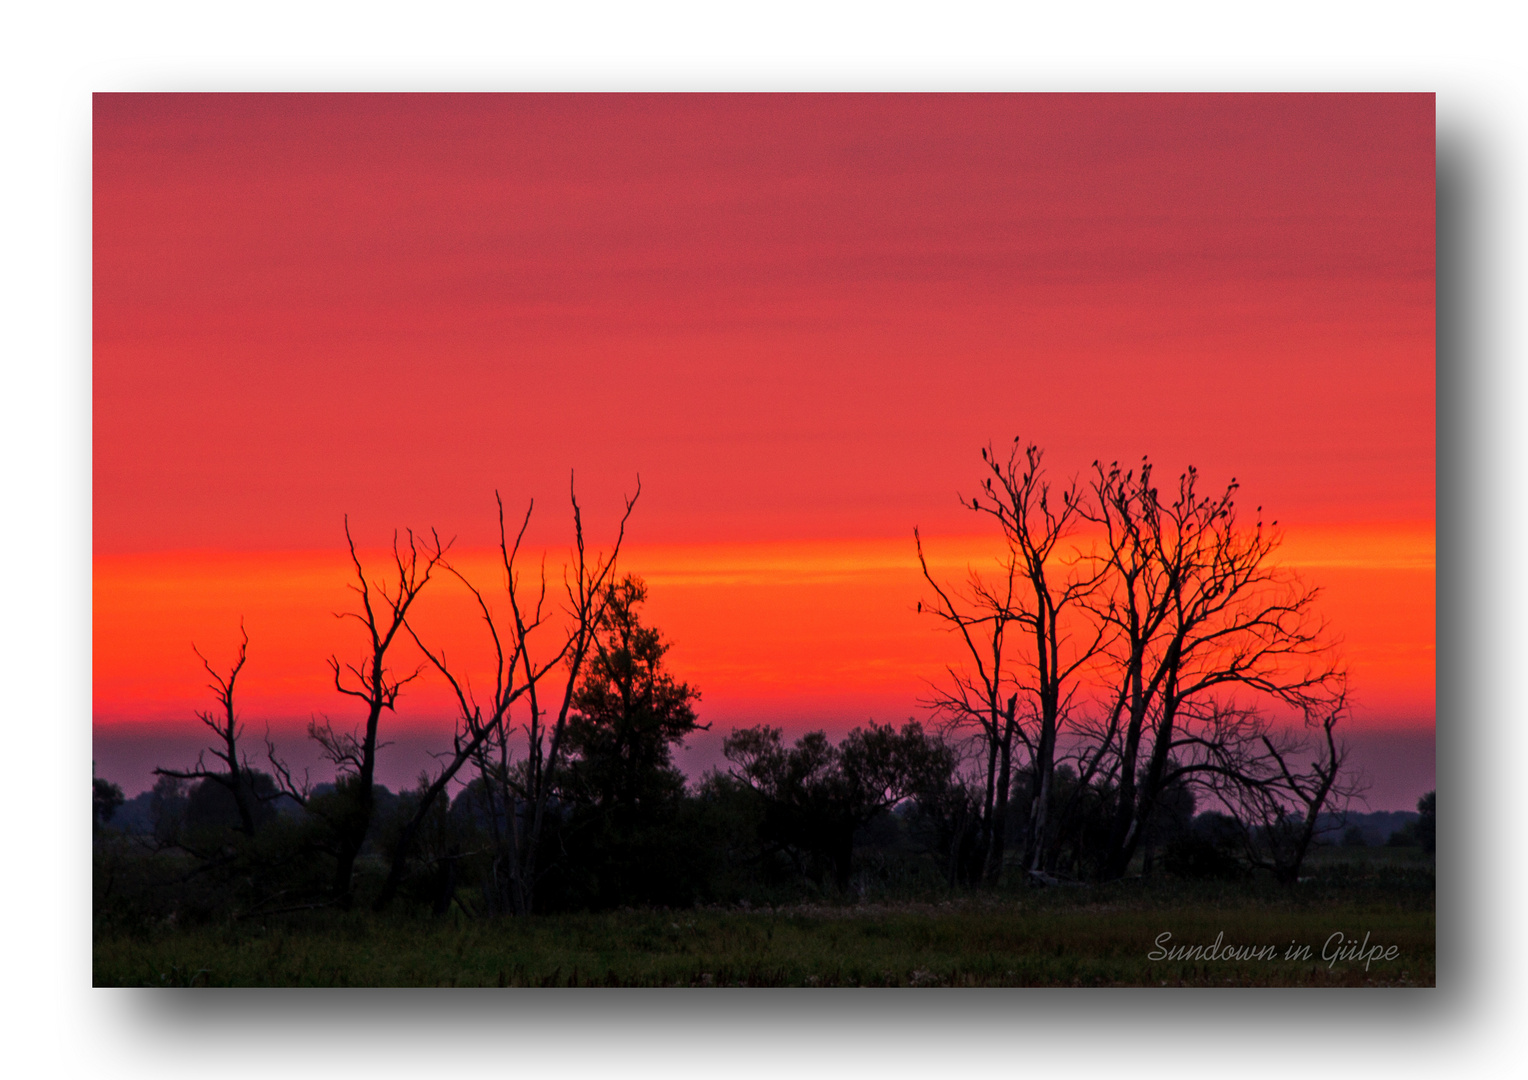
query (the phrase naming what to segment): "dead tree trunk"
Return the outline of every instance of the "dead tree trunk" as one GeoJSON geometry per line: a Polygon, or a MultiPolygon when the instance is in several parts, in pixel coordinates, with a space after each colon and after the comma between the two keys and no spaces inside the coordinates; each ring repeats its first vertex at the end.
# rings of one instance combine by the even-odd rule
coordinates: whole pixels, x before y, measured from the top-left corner
{"type": "Polygon", "coordinates": [[[1001,740],[998,746],[997,795],[993,811],[993,820],[984,876],[988,885],[996,885],[1002,872],[1007,846],[1007,823],[1012,776],[1012,756],[1016,727],[1017,695],[1010,695],[1002,714],[1001,729],[1001,740]]]}
{"type": "Polygon", "coordinates": [[[573,561],[565,569],[566,621],[559,645],[537,655],[537,633],[549,620],[544,564],[533,603],[522,598],[517,560],[534,505],[529,505],[513,546],[508,543],[502,501],[497,495],[501,553],[510,620],[496,619],[484,594],[453,567],[446,567],[473,595],[494,650],[495,668],[479,685],[492,684],[493,693],[485,708],[470,694],[465,677],[450,668],[444,655],[413,636],[425,656],[452,688],[458,708],[458,728],[452,757],[424,793],[397,846],[377,907],[385,907],[396,894],[420,823],[463,766],[475,762],[482,783],[494,786],[506,809],[505,841],[494,866],[505,868],[511,911],[524,915],[533,910],[541,844],[565,751],[565,732],[574,692],[610,595],[609,586],[629,518],[641,491],[639,478],[635,495],[627,499],[614,545],[608,557],[587,553],[577,492],[570,486],[575,541],[573,561]],[[524,760],[512,767],[509,748],[513,708],[519,704],[526,708],[524,760]],[[544,711],[540,686],[557,669],[565,680],[555,715],[544,711]],[[500,762],[493,763],[487,751],[499,748],[500,762]]]}
{"type": "Polygon", "coordinates": [[[1181,477],[1171,502],[1159,497],[1148,461],[1138,472],[1096,466],[1094,521],[1105,528],[1108,546],[1099,558],[1108,582],[1091,609],[1115,631],[1118,692],[1125,718],[1117,764],[1118,794],[1103,872],[1106,879],[1124,875],[1173,771],[1169,765],[1172,748],[1198,738],[1183,726],[1204,714],[1217,693],[1238,691],[1299,710],[1328,699],[1342,680],[1313,609],[1317,592],[1272,562],[1278,540],[1259,520],[1249,529],[1238,528],[1235,509],[1236,481],[1217,497],[1197,494],[1197,472],[1190,467],[1181,477]]]}
{"type": "Polygon", "coordinates": [[[229,791],[235,803],[240,822],[239,829],[247,836],[254,836],[257,827],[256,794],[247,760],[241,757],[238,746],[243,727],[236,719],[234,701],[235,682],[247,659],[248,635],[241,620],[241,639],[236,660],[226,678],[219,674],[193,644],[193,650],[212,679],[209,685],[219,705],[218,712],[197,710],[196,717],[216,735],[218,744],[211,748],[213,755],[225,765],[222,772],[205,769],[203,756],[199,756],[195,768],[186,771],[155,768],[155,774],[185,781],[200,780],[214,782],[229,791]]]}
{"type": "Polygon", "coordinates": [[[933,604],[918,603],[918,611],[932,614],[960,639],[968,665],[947,665],[947,685],[933,687],[933,696],[923,702],[954,731],[976,730],[982,763],[980,780],[982,799],[978,820],[978,844],[976,872],[982,880],[990,880],[1002,864],[1002,827],[996,816],[1000,799],[1006,815],[1007,785],[1000,785],[1000,773],[1010,771],[1014,728],[1004,710],[1003,697],[1013,682],[1005,632],[1013,620],[1012,605],[1017,569],[1011,557],[1005,566],[1005,581],[992,587],[973,571],[961,593],[938,582],[929,567],[918,530],[914,530],[915,545],[924,579],[935,593],[933,604]]]}
{"type": "Polygon", "coordinates": [[[1076,679],[1098,652],[1104,639],[1103,625],[1087,619],[1082,603],[1096,589],[1100,572],[1064,545],[1085,516],[1075,480],[1054,492],[1043,470],[1043,451],[1016,439],[1005,461],[999,461],[990,445],[981,452],[987,473],[982,482],[982,495],[969,500],[970,509],[995,519],[1007,549],[999,562],[1001,577],[989,583],[973,571],[963,595],[956,596],[933,581],[919,543],[920,565],[939,602],[929,610],[963,635],[967,653],[975,662],[975,676],[949,668],[953,687],[939,689],[930,704],[959,723],[977,721],[989,742],[987,789],[999,788],[998,805],[988,798],[989,829],[984,864],[986,881],[996,883],[1005,860],[1007,799],[1011,782],[1013,742],[1017,737],[1030,753],[1031,799],[1025,841],[1025,867],[1042,867],[1047,853],[1055,761],[1059,736],[1076,679]],[[1025,696],[1032,734],[1017,723],[1015,693],[1025,696]],[[1013,623],[1022,631],[1012,655],[1004,655],[1003,633],[1013,623]],[[1007,690],[1008,707],[1001,708],[1007,690]]]}
{"type": "MultiPolygon", "coordinates": [[[[371,825],[375,806],[374,789],[380,722],[384,712],[393,711],[402,688],[421,674],[422,667],[400,678],[388,665],[388,654],[406,623],[407,615],[448,548],[433,531],[428,541],[408,530],[404,545],[395,531],[392,550],[395,583],[367,578],[346,517],[345,533],[356,581],[348,587],[358,596],[360,610],[338,613],[337,618],[354,620],[362,626],[366,635],[364,657],[357,663],[342,663],[336,656],[329,659],[335,690],[362,703],[366,711],[360,733],[336,731],[331,723],[309,725],[309,734],[337,769],[340,808],[326,812],[335,845],[336,865],[332,888],[337,905],[348,908],[353,900],[354,867],[371,825]]],[[[270,746],[269,756],[285,791],[312,809],[313,801],[291,783],[290,774],[270,746]]]]}

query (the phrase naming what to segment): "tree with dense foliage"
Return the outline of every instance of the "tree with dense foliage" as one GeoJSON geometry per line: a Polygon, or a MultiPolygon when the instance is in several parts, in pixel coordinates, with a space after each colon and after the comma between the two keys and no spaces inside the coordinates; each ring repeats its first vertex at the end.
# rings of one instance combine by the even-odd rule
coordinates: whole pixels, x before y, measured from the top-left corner
{"type": "Polygon", "coordinates": [[[1386,846],[1406,847],[1417,846],[1430,855],[1435,853],[1435,842],[1436,824],[1435,815],[1436,791],[1426,793],[1420,798],[1417,805],[1419,817],[1391,833],[1386,846]]]}
{"type": "Polygon", "coordinates": [[[240,772],[240,788],[235,789],[211,777],[205,778],[190,787],[187,798],[185,819],[188,832],[211,837],[232,830],[249,835],[245,828],[245,809],[251,811],[253,828],[258,831],[277,816],[275,804],[280,795],[273,778],[266,772],[246,767],[240,772]]]}
{"type": "Polygon", "coordinates": [[[686,779],[673,761],[672,753],[690,733],[708,728],[699,722],[695,710],[700,692],[667,672],[664,661],[670,646],[658,629],[643,624],[640,609],[648,594],[641,579],[628,575],[609,585],[594,644],[575,694],[567,728],[567,755],[558,794],[567,807],[562,843],[567,865],[562,884],[567,894],[597,907],[636,902],[688,904],[694,893],[693,868],[704,859],[685,823],[686,779]]]}
{"type": "Polygon", "coordinates": [[[186,821],[187,795],[187,782],[176,777],[160,774],[151,791],[150,816],[155,843],[165,846],[174,845],[182,839],[186,821]]]}
{"type": "Polygon", "coordinates": [[[568,789],[571,796],[602,811],[635,812],[647,803],[668,801],[684,791],[684,775],[673,765],[671,752],[689,733],[709,728],[699,723],[694,708],[700,692],[666,672],[662,663],[670,647],[658,629],[642,625],[638,608],[647,598],[647,588],[639,578],[629,575],[610,586],[589,663],[575,694],[568,729],[568,789]]]}
{"type": "Polygon", "coordinates": [[[883,811],[921,793],[940,793],[948,783],[956,761],[952,749],[941,740],[927,735],[919,724],[911,721],[898,732],[890,725],[870,724],[868,728],[855,728],[835,748],[822,731],[809,732],[787,748],[780,728],[760,726],[735,731],[724,740],[724,755],[734,766],[733,775],[762,796],[765,808],[761,837],[780,848],[802,853],[811,861],[830,870],[835,884],[841,891],[849,888],[855,833],[883,811]]]}
{"type": "Polygon", "coordinates": [[[1436,819],[1435,815],[1436,791],[1427,793],[1419,799],[1418,806],[1419,818],[1416,824],[1417,833],[1422,850],[1430,854],[1435,853],[1436,819]]]}
{"type": "Polygon", "coordinates": [[[93,790],[92,818],[94,826],[98,828],[110,822],[119,808],[124,804],[125,797],[121,788],[116,784],[97,777],[93,777],[92,791],[93,790]]]}

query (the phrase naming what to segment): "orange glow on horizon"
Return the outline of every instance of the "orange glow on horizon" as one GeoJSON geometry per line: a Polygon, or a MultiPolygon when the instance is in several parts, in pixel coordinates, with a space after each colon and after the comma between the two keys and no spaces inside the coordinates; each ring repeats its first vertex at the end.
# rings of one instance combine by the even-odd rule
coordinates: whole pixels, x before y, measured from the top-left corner
{"type": "MultiPolygon", "coordinates": [[[[913,607],[924,592],[910,538],[629,546],[620,565],[649,583],[648,619],[672,641],[671,668],[703,691],[703,718],[840,714],[846,723],[914,714],[925,684],[958,656],[947,638],[913,607]]],[[[190,647],[194,641],[217,667],[232,651],[241,617],[251,634],[250,661],[240,687],[241,712],[258,726],[261,716],[285,721],[329,712],[343,720],[349,704],[335,693],[326,660],[332,653],[344,660],[359,647],[354,624],[333,615],[350,607],[350,568],[343,551],[274,553],[208,552],[97,556],[95,563],[95,708],[97,724],[184,724],[205,703],[204,674],[190,647]]],[[[1324,591],[1321,609],[1341,641],[1341,654],[1352,669],[1358,726],[1430,727],[1434,700],[1434,528],[1430,522],[1372,526],[1312,526],[1287,529],[1278,560],[1324,591]]],[[[477,614],[461,584],[444,574],[423,593],[414,620],[422,637],[466,670],[481,673],[488,654],[477,614]]],[[[990,566],[998,548],[991,537],[925,537],[924,548],[935,574],[955,582],[971,567],[990,566]]],[[[451,711],[442,680],[429,672],[401,698],[398,722],[410,727],[443,727],[451,711]]],[[[503,610],[497,551],[454,551],[451,562],[503,610]]],[[[559,598],[561,550],[547,553],[549,602],[559,598]]],[[[407,671],[423,659],[406,639],[396,647],[396,667],[407,671]]],[[[368,572],[384,569],[385,552],[362,552],[368,572]]],[[[540,552],[521,562],[523,584],[533,579],[540,552]]]]}

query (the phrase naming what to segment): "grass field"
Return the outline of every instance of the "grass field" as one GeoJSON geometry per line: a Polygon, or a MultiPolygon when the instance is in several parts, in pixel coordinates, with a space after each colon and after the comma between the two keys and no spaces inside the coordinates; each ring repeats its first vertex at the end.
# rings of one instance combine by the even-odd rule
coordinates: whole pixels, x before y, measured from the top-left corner
{"type": "Polygon", "coordinates": [[[195,928],[96,933],[94,985],[179,986],[1158,986],[1433,986],[1435,981],[1435,905],[1432,867],[1380,852],[1331,853],[1314,862],[1312,878],[1291,889],[1256,883],[1119,882],[1114,885],[989,894],[921,902],[897,901],[570,914],[495,921],[328,912],[195,928]],[[1220,948],[1263,947],[1258,958],[1150,958],[1175,946],[1212,946],[1220,935],[1220,948]],[[1340,933],[1344,946],[1367,939],[1372,958],[1333,957],[1340,933]],[[1286,957],[1291,944],[1310,948],[1303,958],[1286,957]]]}

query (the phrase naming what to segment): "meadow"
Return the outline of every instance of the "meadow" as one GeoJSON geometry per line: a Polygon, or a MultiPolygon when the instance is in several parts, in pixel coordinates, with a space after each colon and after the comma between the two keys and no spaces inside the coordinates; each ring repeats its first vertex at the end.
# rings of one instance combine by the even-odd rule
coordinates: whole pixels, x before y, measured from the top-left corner
{"type": "Polygon", "coordinates": [[[1290,887],[1268,881],[1204,882],[1135,878],[1104,885],[986,890],[920,898],[874,895],[839,901],[805,898],[793,903],[553,914],[524,918],[472,919],[455,907],[446,915],[321,911],[186,927],[97,928],[93,979],[96,986],[687,987],[1435,986],[1435,879],[1432,860],[1409,851],[1324,849],[1313,857],[1309,877],[1290,887]],[[1161,955],[1175,947],[1213,946],[1219,936],[1221,954],[1161,955]]]}

